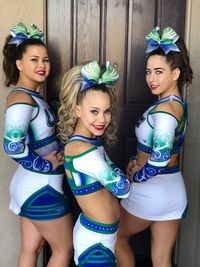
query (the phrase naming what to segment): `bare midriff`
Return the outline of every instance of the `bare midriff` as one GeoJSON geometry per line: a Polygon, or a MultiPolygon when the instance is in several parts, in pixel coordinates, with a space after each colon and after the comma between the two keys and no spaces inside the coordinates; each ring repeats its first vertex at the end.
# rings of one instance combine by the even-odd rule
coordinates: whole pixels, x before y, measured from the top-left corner
{"type": "Polygon", "coordinates": [[[88,194],[89,195],[76,196],[76,199],[84,215],[93,220],[100,223],[107,224],[112,224],[119,220],[119,204],[117,198],[108,191],[108,190],[104,188],[96,192],[88,194]]]}

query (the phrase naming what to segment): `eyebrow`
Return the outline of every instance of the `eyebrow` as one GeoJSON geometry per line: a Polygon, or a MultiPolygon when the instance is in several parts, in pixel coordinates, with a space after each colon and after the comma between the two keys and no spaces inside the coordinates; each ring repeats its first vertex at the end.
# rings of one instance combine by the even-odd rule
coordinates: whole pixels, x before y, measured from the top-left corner
{"type": "MultiPolygon", "coordinates": [[[[100,108],[94,107],[89,107],[92,109],[100,110],[100,108]]],[[[105,110],[111,109],[111,106],[106,109],[105,110]]]]}
{"type": "MultiPolygon", "coordinates": [[[[28,56],[30,57],[41,58],[39,56],[33,55],[28,56]]],[[[50,58],[48,56],[44,56],[43,58],[50,58]]]]}
{"type": "MultiPolygon", "coordinates": [[[[164,70],[164,68],[160,67],[156,68],[153,69],[155,70],[164,70]]],[[[146,70],[150,70],[150,68],[146,68],[146,70]]]]}

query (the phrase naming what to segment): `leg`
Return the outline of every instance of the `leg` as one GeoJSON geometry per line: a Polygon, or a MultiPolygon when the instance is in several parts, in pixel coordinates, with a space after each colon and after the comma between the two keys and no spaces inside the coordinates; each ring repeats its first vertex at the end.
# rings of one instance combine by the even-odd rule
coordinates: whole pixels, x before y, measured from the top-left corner
{"type": "Polygon", "coordinates": [[[21,248],[17,266],[20,267],[28,267],[26,266],[32,267],[36,267],[38,256],[44,244],[44,240],[42,236],[38,230],[30,220],[24,217],[20,218],[21,238],[21,248]]]}
{"type": "Polygon", "coordinates": [[[116,245],[116,250],[117,266],[120,267],[131,267],[135,266],[135,260],[131,248],[129,244],[129,240],[131,236],[132,235],[142,231],[149,227],[151,225],[151,221],[144,220],[134,216],[130,214],[124,209],[121,206],[120,220],[120,224],[116,245]]]}
{"type": "Polygon", "coordinates": [[[51,248],[52,253],[51,257],[47,266],[50,267],[68,267],[72,256],[73,250],[72,238],[72,234],[73,222],[71,214],[69,214],[65,216],[60,218],[48,221],[35,221],[33,222],[36,227],[38,230],[49,244],[51,248]]]}
{"type": "Polygon", "coordinates": [[[156,267],[171,267],[171,261],[172,251],[176,238],[180,222],[180,220],[172,220],[170,221],[164,221],[154,222],[151,226],[151,251],[153,266],[156,267]]]}

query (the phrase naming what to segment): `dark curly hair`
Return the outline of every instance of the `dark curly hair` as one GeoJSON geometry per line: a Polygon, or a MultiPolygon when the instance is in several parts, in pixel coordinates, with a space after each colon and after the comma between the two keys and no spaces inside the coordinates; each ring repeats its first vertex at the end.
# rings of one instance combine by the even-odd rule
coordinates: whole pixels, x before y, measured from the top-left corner
{"type": "Polygon", "coordinates": [[[21,59],[23,55],[26,51],[28,47],[33,45],[46,46],[41,40],[37,39],[29,39],[17,46],[16,44],[8,44],[9,40],[13,37],[10,35],[6,38],[5,43],[3,49],[3,57],[4,55],[3,62],[3,69],[5,76],[5,86],[15,85],[17,82],[19,78],[19,71],[16,65],[16,60],[21,59]]]}

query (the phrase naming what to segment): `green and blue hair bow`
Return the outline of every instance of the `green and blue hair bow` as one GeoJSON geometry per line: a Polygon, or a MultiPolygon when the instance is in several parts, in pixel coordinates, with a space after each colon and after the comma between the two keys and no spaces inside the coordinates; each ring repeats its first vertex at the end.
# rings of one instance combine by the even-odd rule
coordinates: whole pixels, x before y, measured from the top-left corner
{"type": "Polygon", "coordinates": [[[155,27],[146,37],[146,41],[148,45],[146,52],[147,53],[149,53],[159,48],[159,47],[163,50],[166,55],[171,51],[180,52],[178,46],[174,43],[178,40],[179,36],[171,27],[168,27],[164,28],[162,35],[160,39],[159,31],[160,29],[159,27],[155,27]]]}
{"type": "Polygon", "coordinates": [[[89,88],[90,88],[96,85],[104,85],[108,87],[113,86],[114,86],[116,82],[119,77],[118,73],[117,73],[112,65],[108,60],[106,63],[106,70],[102,73],[99,65],[97,61],[93,61],[85,65],[81,68],[81,70],[82,78],[84,79],[77,81],[82,83],[81,84],[80,92],[82,92],[89,88]]]}
{"type": "Polygon", "coordinates": [[[32,24],[31,24],[29,33],[27,30],[27,27],[22,23],[20,22],[11,29],[10,30],[10,34],[11,34],[13,38],[12,37],[8,43],[9,44],[16,44],[17,46],[24,42],[25,41],[29,39],[37,39],[42,40],[43,34],[41,30],[39,30],[39,29],[36,25],[32,24]]]}

